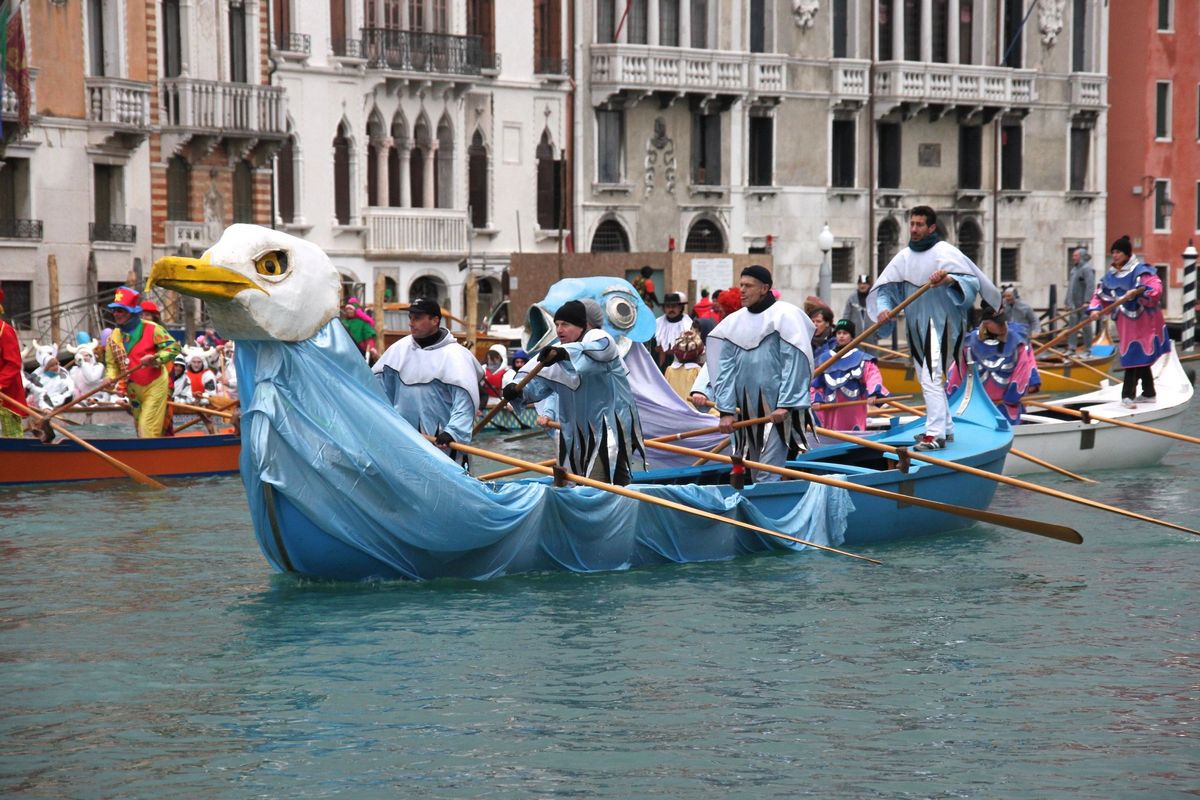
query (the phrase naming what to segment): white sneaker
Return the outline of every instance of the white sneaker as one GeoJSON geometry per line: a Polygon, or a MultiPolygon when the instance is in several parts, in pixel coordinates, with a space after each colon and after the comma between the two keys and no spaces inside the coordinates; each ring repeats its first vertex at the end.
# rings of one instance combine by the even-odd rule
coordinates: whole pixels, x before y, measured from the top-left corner
{"type": "Polygon", "coordinates": [[[1140,395],[1135,398],[1135,403],[1156,404],[1156,396],[1150,396],[1140,395]]]}
{"type": "Polygon", "coordinates": [[[1133,409],[1137,407],[1135,400],[1131,398],[1121,398],[1121,404],[1124,408],[1133,409]]]}

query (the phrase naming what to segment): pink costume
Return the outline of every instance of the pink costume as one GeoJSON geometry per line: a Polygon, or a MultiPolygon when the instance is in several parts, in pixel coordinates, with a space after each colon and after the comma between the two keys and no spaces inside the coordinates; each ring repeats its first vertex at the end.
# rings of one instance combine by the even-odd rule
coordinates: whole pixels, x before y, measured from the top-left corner
{"type": "Polygon", "coordinates": [[[1036,358],[1028,341],[1026,326],[1018,323],[1009,323],[1005,340],[981,339],[979,330],[968,332],[958,359],[948,371],[947,392],[953,392],[969,374],[971,364],[977,365],[980,379],[988,396],[1012,425],[1019,424],[1023,410],[1021,399],[1025,394],[1040,388],[1040,377],[1036,365],[1036,358]]]}
{"type": "MultiPolygon", "coordinates": [[[[811,386],[811,398],[813,403],[865,400],[869,397],[885,397],[890,394],[883,384],[881,374],[873,358],[856,348],[844,355],[827,370],[813,379],[811,386]]],[[[813,410],[823,427],[841,431],[865,431],[867,426],[867,406],[866,403],[831,409],[813,410]]],[[[814,363],[821,364],[836,352],[836,345],[826,347],[815,357],[814,363]]]]}

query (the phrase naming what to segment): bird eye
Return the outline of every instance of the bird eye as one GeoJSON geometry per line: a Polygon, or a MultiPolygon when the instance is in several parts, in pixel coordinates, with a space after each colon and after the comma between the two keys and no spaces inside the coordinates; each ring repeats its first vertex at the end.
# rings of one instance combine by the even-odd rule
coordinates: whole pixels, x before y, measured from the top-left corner
{"type": "Polygon", "coordinates": [[[278,250],[270,251],[262,255],[255,260],[255,267],[258,274],[273,277],[278,277],[284,275],[288,269],[288,257],[286,251],[278,250]]]}
{"type": "Polygon", "coordinates": [[[618,329],[627,330],[633,327],[636,317],[636,309],[630,301],[620,296],[612,296],[605,303],[606,314],[611,324],[618,329]]]}

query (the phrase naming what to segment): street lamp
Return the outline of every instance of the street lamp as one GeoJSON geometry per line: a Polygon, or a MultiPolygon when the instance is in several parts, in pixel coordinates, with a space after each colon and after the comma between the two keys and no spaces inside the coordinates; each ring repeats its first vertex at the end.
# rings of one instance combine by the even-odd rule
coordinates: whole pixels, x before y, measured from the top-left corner
{"type": "Polygon", "coordinates": [[[818,288],[817,295],[826,303],[831,303],[831,296],[832,270],[829,255],[834,243],[834,236],[826,222],[817,237],[817,242],[822,254],[822,260],[819,272],[818,288]]]}

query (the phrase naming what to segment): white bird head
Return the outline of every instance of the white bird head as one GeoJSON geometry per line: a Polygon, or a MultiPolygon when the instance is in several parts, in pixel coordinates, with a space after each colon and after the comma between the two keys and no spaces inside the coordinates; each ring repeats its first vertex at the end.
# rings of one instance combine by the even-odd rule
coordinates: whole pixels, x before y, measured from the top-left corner
{"type": "Polygon", "coordinates": [[[218,330],[228,339],[302,341],[312,336],[338,314],[340,306],[340,276],[327,255],[315,244],[269,228],[245,224],[236,224],[227,228],[221,238],[198,259],[171,256],[156,260],[146,290],[156,285],[205,300],[218,330]]]}

